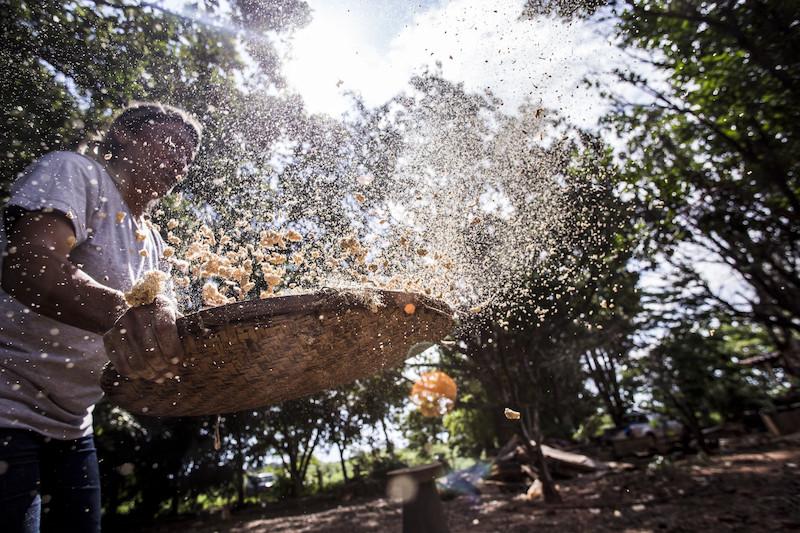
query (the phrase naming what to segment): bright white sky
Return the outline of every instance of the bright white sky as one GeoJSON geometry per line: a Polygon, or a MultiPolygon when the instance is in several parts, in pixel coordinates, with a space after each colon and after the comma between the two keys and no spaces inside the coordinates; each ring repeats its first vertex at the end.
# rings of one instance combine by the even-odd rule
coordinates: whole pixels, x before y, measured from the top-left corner
{"type": "Polygon", "coordinates": [[[312,22],[294,35],[290,57],[283,67],[290,86],[303,97],[310,111],[338,115],[347,110],[346,89],[360,93],[368,105],[377,106],[404,90],[412,74],[441,61],[443,75],[450,80],[463,82],[469,91],[490,90],[504,101],[506,112],[512,112],[526,99],[559,110],[581,125],[592,125],[603,110],[597,93],[580,87],[582,78],[594,71],[607,71],[620,61],[620,53],[585,22],[566,23],[551,19],[520,21],[524,1],[487,2],[483,0],[432,0],[411,3],[405,0],[345,0],[334,2],[309,0],[314,13],[312,22]]]}

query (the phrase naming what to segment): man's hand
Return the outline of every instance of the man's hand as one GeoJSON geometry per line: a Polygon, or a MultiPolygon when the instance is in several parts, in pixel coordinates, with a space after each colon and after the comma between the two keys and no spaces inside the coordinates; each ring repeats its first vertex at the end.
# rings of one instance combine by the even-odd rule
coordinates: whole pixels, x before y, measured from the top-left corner
{"type": "Polygon", "coordinates": [[[103,337],[107,355],[121,375],[133,378],[140,378],[159,382],[176,374],[178,364],[183,356],[183,347],[177,331],[176,320],[180,315],[172,301],[160,294],[152,304],[130,308],[103,337]]]}

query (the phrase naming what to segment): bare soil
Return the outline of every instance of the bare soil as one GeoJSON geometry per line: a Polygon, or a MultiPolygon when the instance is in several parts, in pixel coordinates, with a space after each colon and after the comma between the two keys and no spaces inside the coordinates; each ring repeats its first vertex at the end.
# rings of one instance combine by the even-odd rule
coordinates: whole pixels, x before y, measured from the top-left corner
{"type": "MultiPolygon", "coordinates": [[[[738,531],[747,532],[800,530],[800,437],[766,442],[743,441],[709,457],[691,456],[671,461],[639,460],[636,470],[584,476],[558,482],[565,503],[556,505],[525,501],[516,493],[505,493],[495,490],[475,496],[458,496],[443,503],[451,532],[545,532],[549,531],[694,532],[738,531]]],[[[322,532],[345,533],[401,531],[402,506],[382,497],[333,503],[305,503],[245,510],[228,517],[219,516],[161,524],[150,532],[185,530],[203,532],[322,532]]]]}

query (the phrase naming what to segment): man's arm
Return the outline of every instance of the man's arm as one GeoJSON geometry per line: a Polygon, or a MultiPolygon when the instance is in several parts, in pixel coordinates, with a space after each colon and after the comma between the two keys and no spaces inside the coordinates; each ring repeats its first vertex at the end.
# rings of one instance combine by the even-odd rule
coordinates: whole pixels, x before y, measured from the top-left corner
{"type": "Polygon", "coordinates": [[[69,325],[101,335],[110,329],[127,308],[123,293],[100,283],[69,261],[69,253],[76,239],[73,225],[63,213],[31,211],[23,213],[8,230],[7,256],[3,260],[2,285],[3,290],[40,314],[69,325]]]}
{"type": "Polygon", "coordinates": [[[174,374],[183,350],[176,328],[177,310],[167,298],[159,296],[153,304],[128,309],[123,293],[98,282],[69,261],[69,252],[75,237],[74,228],[65,215],[58,213],[26,212],[9,228],[7,254],[3,262],[2,289],[40,314],[69,325],[103,335],[107,354],[119,372],[125,376],[156,380],[174,374]]]}

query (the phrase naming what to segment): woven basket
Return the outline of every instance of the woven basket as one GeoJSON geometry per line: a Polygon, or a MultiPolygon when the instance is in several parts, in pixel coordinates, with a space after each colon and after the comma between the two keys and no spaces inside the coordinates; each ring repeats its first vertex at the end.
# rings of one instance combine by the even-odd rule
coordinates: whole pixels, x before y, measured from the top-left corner
{"type": "Polygon", "coordinates": [[[409,350],[421,342],[442,340],[453,328],[453,313],[445,303],[415,294],[376,290],[340,291],[327,290],[322,292],[242,302],[209,309],[178,319],[177,325],[185,353],[178,376],[161,384],[140,379],[123,378],[109,362],[104,369],[100,384],[110,401],[132,412],[156,416],[195,416],[228,413],[257,408],[301,397],[367,377],[401,363],[410,355],[409,350]]]}

